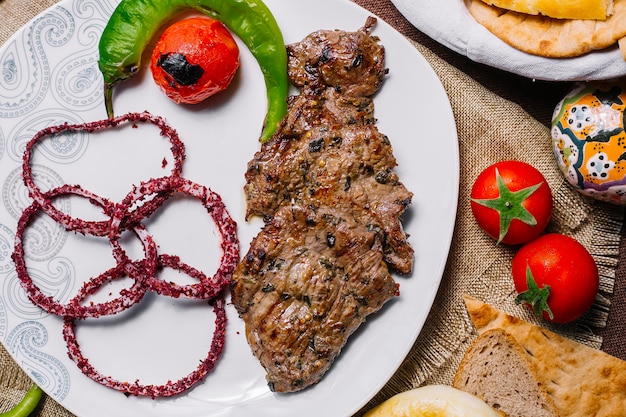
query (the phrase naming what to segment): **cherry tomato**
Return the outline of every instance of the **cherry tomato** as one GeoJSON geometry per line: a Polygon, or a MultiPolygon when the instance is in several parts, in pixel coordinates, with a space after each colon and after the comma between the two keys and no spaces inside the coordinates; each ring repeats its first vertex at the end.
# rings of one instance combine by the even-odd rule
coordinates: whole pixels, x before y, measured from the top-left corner
{"type": "Polygon", "coordinates": [[[578,318],[592,306],[599,288],[599,278],[597,265],[591,255],[583,245],[573,238],[561,234],[552,233],[543,235],[521,247],[514,256],[512,262],[512,275],[517,293],[516,303],[527,303],[538,315],[542,315],[545,319],[557,323],[564,323],[572,321],[578,318]]]}
{"type": "Polygon", "coordinates": [[[170,99],[178,103],[195,104],[227,88],[230,84],[239,66],[239,49],[234,39],[226,27],[217,20],[203,16],[184,19],[174,23],[164,31],[153,50],[151,62],[151,70],[154,80],[170,99]]]}
{"type": "Polygon", "coordinates": [[[552,213],[553,204],[551,191],[543,175],[534,167],[524,162],[511,160],[495,163],[481,172],[475,181],[470,194],[472,211],[476,220],[481,228],[490,236],[500,242],[514,245],[528,242],[541,234],[548,224],[552,213]]]}

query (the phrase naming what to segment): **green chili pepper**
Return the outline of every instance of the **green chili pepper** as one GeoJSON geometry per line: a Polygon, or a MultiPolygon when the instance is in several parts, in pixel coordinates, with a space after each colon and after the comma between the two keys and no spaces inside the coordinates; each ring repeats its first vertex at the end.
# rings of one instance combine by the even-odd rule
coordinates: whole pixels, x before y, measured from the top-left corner
{"type": "Polygon", "coordinates": [[[288,92],[287,61],[286,50],[281,31],[271,12],[261,0],[122,0],[110,18],[101,36],[99,47],[99,66],[104,78],[104,87],[105,103],[108,117],[113,118],[112,97],[113,88],[120,82],[133,76],[139,71],[142,53],[159,28],[168,20],[180,12],[191,9],[197,10],[220,21],[240,38],[249,49],[257,61],[263,74],[267,90],[268,108],[263,131],[260,139],[263,143],[270,138],[287,111],[286,99],[288,92]]]}
{"type": "Polygon", "coordinates": [[[26,417],[30,415],[37,406],[42,396],[43,392],[40,387],[35,384],[33,384],[22,400],[14,407],[10,410],[3,413],[0,413],[0,417],[26,417]]]}

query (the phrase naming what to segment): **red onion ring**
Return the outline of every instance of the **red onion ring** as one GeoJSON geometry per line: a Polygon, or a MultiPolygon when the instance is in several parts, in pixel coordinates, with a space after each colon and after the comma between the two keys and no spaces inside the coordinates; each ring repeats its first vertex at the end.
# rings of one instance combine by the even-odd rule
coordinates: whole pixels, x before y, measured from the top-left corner
{"type": "MultiPolygon", "coordinates": [[[[177,132],[166,123],[162,117],[154,116],[147,112],[140,113],[130,113],[109,119],[78,124],[64,124],[45,128],[36,133],[30,141],[26,144],[22,163],[23,179],[30,195],[40,206],[42,210],[54,220],[62,225],[68,230],[72,230],[81,233],[97,236],[103,236],[108,234],[110,230],[108,221],[89,221],[73,218],[54,207],[44,193],[35,183],[31,168],[31,161],[34,148],[39,141],[48,136],[67,131],[77,131],[92,132],[109,128],[115,127],[125,122],[149,122],[160,128],[161,134],[169,139],[175,162],[171,172],[171,176],[180,176],[185,156],[185,148],[177,132]]],[[[131,223],[126,227],[133,227],[131,223]]],[[[161,197],[157,196],[157,200],[161,197]]]]}
{"type": "MultiPolygon", "coordinates": [[[[98,383],[122,392],[128,395],[143,396],[154,398],[159,397],[170,397],[184,392],[203,379],[207,374],[213,370],[223,351],[225,344],[225,339],[227,318],[225,310],[225,300],[220,297],[214,299],[213,309],[216,316],[215,323],[216,327],[208,355],[200,363],[197,368],[187,375],[174,382],[169,381],[161,385],[150,384],[146,385],[140,384],[138,379],[133,383],[117,380],[110,376],[104,375],[94,368],[87,358],[83,355],[76,337],[74,319],[68,317],[64,318],[63,336],[68,348],[68,355],[76,364],[83,374],[98,383]]],[[[82,292],[72,302],[80,302],[83,297],[82,292]]]]}
{"type": "MultiPolygon", "coordinates": [[[[221,238],[220,244],[222,252],[219,266],[215,274],[211,277],[182,262],[178,257],[172,257],[168,255],[159,255],[159,261],[165,266],[172,267],[200,280],[199,283],[183,285],[161,280],[154,276],[146,276],[146,280],[141,282],[157,293],[173,297],[208,298],[214,297],[218,289],[229,284],[234,270],[239,260],[239,246],[236,231],[236,223],[229,214],[220,196],[208,188],[181,177],[170,176],[150,180],[134,187],[132,191],[127,195],[117,207],[112,222],[114,229],[118,225],[127,223],[128,208],[136,205],[151,195],[182,193],[200,200],[215,222],[221,238]]],[[[143,216],[149,216],[160,206],[149,202],[148,206],[142,205],[135,210],[135,214],[139,213],[143,216]]]]}
{"type": "Polygon", "coordinates": [[[15,246],[12,256],[20,282],[32,302],[47,312],[64,317],[63,336],[67,344],[69,356],[86,376],[99,383],[130,395],[156,397],[168,397],[182,393],[204,378],[215,366],[224,349],[227,317],[225,310],[224,290],[229,284],[239,259],[239,245],[235,222],[229,214],[220,196],[209,189],[180,177],[185,156],[184,146],[175,130],[168,126],[163,119],[144,113],[131,113],[112,119],[80,124],[65,124],[42,129],[27,143],[22,162],[23,179],[33,203],[23,211],[18,223],[15,239],[15,246]],[[159,385],[141,385],[138,380],[133,383],[119,381],[98,372],[82,354],[75,333],[75,320],[114,314],[123,311],[139,302],[148,290],[173,297],[209,299],[216,315],[215,330],[208,355],[194,371],[177,381],[159,385]],[[32,153],[37,143],[46,136],[65,131],[82,131],[91,132],[117,126],[122,122],[151,122],[161,128],[161,135],[169,138],[175,163],[170,176],[143,182],[129,193],[119,205],[75,185],[63,185],[46,192],[39,189],[34,182],[31,166],[32,153]],[[63,304],[44,294],[31,278],[26,266],[23,236],[34,215],[42,211],[70,231],[108,238],[116,261],[116,266],[84,282],[81,288],[68,304],[63,304]],[[218,269],[212,277],[182,262],[178,256],[157,253],[156,244],[141,222],[155,212],[174,193],[182,193],[200,200],[212,218],[220,234],[222,255],[218,269]],[[54,198],[69,194],[76,195],[87,199],[93,204],[100,207],[110,219],[102,221],[89,221],[72,217],[53,206],[54,198]],[[104,284],[125,276],[135,280],[131,288],[121,290],[118,297],[105,302],[82,304],[86,298],[100,290],[104,284]],[[141,241],[145,257],[137,261],[130,260],[118,242],[125,230],[132,231],[141,241]],[[179,285],[156,278],[157,271],[167,267],[183,272],[201,282],[189,285],[179,285]]]}
{"type": "MultiPolygon", "coordinates": [[[[18,221],[12,257],[20,283],[31,301],[48,313],[63,316],[78,318],[97,317],[114,314],[124,310],[140,301],[147,291],[147,287],[140,282],[145,280],[144,275],[153,276],[156,270],[157,262],[157,255],[156,246],[152,240],[144,242],[145,259],[137,262],[120,263],[96,277],[97,280],[111,281],[122,276],[127,276],[135,280],[131,288],[121,290],[119,296],[111,300],[100,303],[91,303],[85,306],[74,303],[63,304],[57,301],[51,296],[45,294],[33,281],[28,271],[25,260],[25,253],[22,238],[34,215],[41,211],[41,206],[35,201],[24,210],[18,221]]],[[[51,203],[51,199],[61,196],[71,194],[87,198],[93,204],[100,206],[106,212],[114,211],[111,202],[83,189],[78,186],[64,185],[44,193],[44,198],[51,203]]],[[[119,236],[111,236],[112,241],[116,240],[119,236]]]]}

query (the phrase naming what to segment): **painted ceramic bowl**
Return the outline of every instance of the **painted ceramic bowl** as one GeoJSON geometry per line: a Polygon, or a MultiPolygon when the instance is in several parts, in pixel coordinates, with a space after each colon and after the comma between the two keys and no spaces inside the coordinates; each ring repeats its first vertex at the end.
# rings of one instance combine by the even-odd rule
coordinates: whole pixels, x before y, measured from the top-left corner
{"type": "Polygon", "coordinates": [[[577,86],[558,103],[553,114],[551,133],[554,153],[558,164],[568,181],[582,194],[601,200],[617,204],[626,204],[626,136],[624,120],[624,111],[626,107],[626,87],[615,84],[600,84],[584,83],[577,86]]]}

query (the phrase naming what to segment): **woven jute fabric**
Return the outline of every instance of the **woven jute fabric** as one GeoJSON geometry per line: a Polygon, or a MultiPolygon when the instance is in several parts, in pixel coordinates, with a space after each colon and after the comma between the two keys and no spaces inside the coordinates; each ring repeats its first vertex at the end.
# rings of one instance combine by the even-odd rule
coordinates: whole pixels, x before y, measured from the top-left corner
{"type": "MultiPolygon", "coordinates": [[[[420,43],[413,40],[414,47],[425,57],[439,77],[448,95],[457,125],[460,160],[460,188],[456,224],[448,261],[438,293],[422,332],[399,369],[378,394],[357,414],[362,415],[365,410],[399,392],[425,384],[438,383],[449,384],[466,349],[476,335],[461,299],[464,293],[472,294],[506,311],[530,321],[537,322],[527,309],[516,305],[513,300],[515,293],[510,275],[510,263],[516,248],[496,244],[479,229],[472,216],[469,203],[469,194],[473,180],[485,167],[499,160],[518,159],[532,164],[544,174],[554,194],[555,207],[549,231],[565,233],[574,237],[589,249],[599,265],[601,276],[601,292],[592,310],[574,325],[549,328],[591,346],[600,347],[602,339],[591,331],[604,326],[610,307],[607,297],[612,293],[617,264],[623,215],[623,209],[585,199],[569,186],[556,166],[552,152],[549,129],[516,104],[492,92],[420,43]]],[[[54,4],[54,0],[0,0],[0,44],[4,43],[13,33],[43,10],[54,4]]],[[[22,397],[32,382],[4,349],[0,347],[0,412],[9,408],[22,397]]],[[[388,0],[354,0],[359,4],[374,11],[392,25],[406,24],[388,0]]],[[[72,416],[62,407],[46,396],[36,416],[72,416]]]]}
{"type": "Polygon", "coordinates": [[[566,183],[554,160],[549,129],[531,117],[520,107],[490,92],[428,50],[416,44],[416,48],[424,55],[440,77],[449,96],[457,124],[460,158],[460,190],[457,220],[448,262],[439,291],[426,323],[413,348],[397,372],[375,398],[367,405],[366,409],[399,392],[425,384],[438,383],[450,384],[460,361],[475,335],[475,331],[467,315],[462,299],[464,292],[485,300],[503,310],[597,348],[601,346],[601,339],[590,331],[591,328],[604,326],[610,306],[606,296],[612,292],[619,248],[623,209],[586,200],[566,183]],[[553,192],[555,205],[553,217],[547,231],[564,233],[576,238],[590,250],[600,268],[602,293],[591,311],[574,325],[549,326],[544,322],[540,322],[526,309],[514,303],[515,291],[510,275],[510,264],[516,248],[496,244],[481,231],[472,217],[469,200],[472,183],[481,170],[498,160],[518,159],[530,163],[543,173],[553,192]]]}

